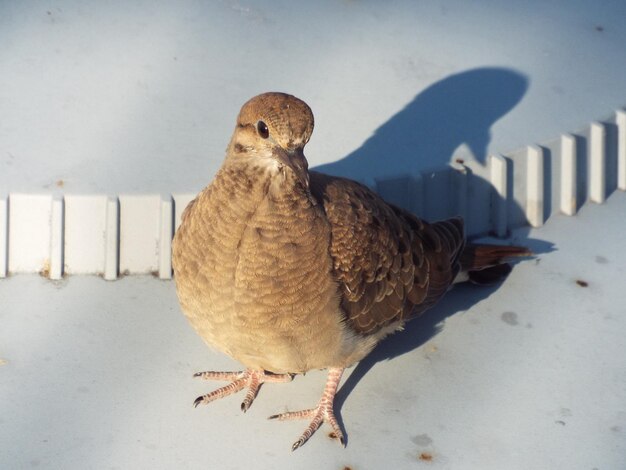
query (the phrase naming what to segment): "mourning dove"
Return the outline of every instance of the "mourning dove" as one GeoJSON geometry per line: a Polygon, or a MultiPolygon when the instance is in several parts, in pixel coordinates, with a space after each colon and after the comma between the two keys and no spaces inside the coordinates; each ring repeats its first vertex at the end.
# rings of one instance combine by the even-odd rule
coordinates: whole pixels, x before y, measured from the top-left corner
{"type": "MultiPolygon", "coordinates": [[[[328,423],[343,446],[345,439],[332,410],[334,397],[344,369],[363,359],[383,338],[439,301],[461,272],[481,282],[479,269],[500,264],[506,257],[529,254],[524,248],[466,246],[462,219],[456,218],[430,224],[386,202],[366,187],[354,181],[309,171],[303,150],[313,132],[314,118],[308,105],[296,97],[281,93],[264,93],[243,104],[224,162],[214,179],[186,208],[173,242],[173,261],[177,292],[183,312],[204,342],[242,363],[246,369],[238,372],[201,372],[196,377],[231,382],[227,385],[196,399],[197,406],[248,388],[241,407],[246,412],[263,382],[285,382],[312,369],[328,369],[328,378],[319,403],[314,408],[275,415],[276,420],[307,419],[311,422],[292,447],[293,451],[305,443],[324,421],[328,423]]],[[[482,273],[504,274],[507,266],[482,273]]]]}

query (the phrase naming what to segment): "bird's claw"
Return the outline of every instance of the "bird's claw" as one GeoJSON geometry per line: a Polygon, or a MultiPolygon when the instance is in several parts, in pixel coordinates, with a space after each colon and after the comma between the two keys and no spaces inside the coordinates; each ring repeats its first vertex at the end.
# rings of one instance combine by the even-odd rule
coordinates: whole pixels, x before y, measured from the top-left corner
{"type": "Polygon", "coordinates": [[[194,402],[194,408],[201,404],[206,404],[221,398],[228,396],[248,387],[246,395],[241,405],[241,409],[244,413],[250,408],[262,384],[266,382],[287,382],[293,380],[293,375],[289,374],[274,374],[260,370],[248,369],[244,371],[230,372],[216,372],[210,371],[195,373],[194,377],[206,380],[220,380],[231,381],[231,383],[199,397],[194,402]]]}
{"type": "Polygon", "coordinates": [[[341,445],[345,447],[345,439],[336,419],[334,414],[332,401],[322,400],[317,408],[292,412],[287,412],[270,416],[268,419],[276,419],[280,421],[299,419],[311,419],[309,425],[292,446],[292,451],[294,451],[306,443],[311,436],[317,431],[323,422],[327,422],[331,426],[333,438],[337,439],[341,445]]]}

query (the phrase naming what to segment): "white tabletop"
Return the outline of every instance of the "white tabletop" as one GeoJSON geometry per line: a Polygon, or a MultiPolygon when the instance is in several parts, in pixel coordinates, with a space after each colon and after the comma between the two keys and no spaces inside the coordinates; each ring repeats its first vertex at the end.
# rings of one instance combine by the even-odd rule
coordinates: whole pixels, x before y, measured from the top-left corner
{"type": "MultiPolygon", "coordinates": [[[[349,440],[346,450],[328,438],[326,426],[294,454],[289,449],[305,423],[276,423],[264,419],[277,412],[314,406],[323,388],[324,372],[313,372],[290,383],[265,385],[248,414],[239,412],[240,397],[231,397],[194,410],[192,401],[215,386],[190,377],[199,370],[239,368],[238,364],[207,348],[180,313],[172,282],[134,275],[113,282],[79,274],[56,282],[34,275],[13,275],[0,281],[0,468],[191,468],[303,468],[601,469],[626,468],[626,252],[624,248],[626,194],[616,190],[603,205],[587,203],[574,218],[554,214],[541,229],[518,229],[513,235],[539,252],[538,259],[517,265],[507,280],[497,288],[458,287],[437,307],[383,343],[368,359],[347,373],[336,403],[349,440]]],[[[207,183],[219,166],[241,103],[268,89],[290,92],[308,101],[316,116],[316,130],[306,152],[311,165],[341,174],[348,167],[355,177],[390,176],[442,166],[458,155],[483,161],[485,155],[543,142],[607,117],[626,104],[626,3],[605,1],[507,2],[376,2],[212,2],[3,2],[0,9],[0,192],[90,194],[195,192],[207,183]],[[366,162],[360,175],[354,162],[366,162]]]]}
{"type": "Polygon", "coordinates": [[[242,396],[230,397],[194,410],[193,400],[218,385],[191,378],[194,371],[239,369],[230,359],[207,348],[180,313],[172,282],[134,275],[112,283],[93,276],[72,276],[56,283],[34,275],[16,275],[0,282],[0,360],[0,468],[109,469],[113,468],[326,469],[430,468],[471,469],[626,469],[626,308],[624,230],[626,194],[616,191],[604,205],[588,204],[576,217],[554,216],[544,228],[514,234],[540,253],[536,259],[518,264],[504,284],[491,289],[466,285],[455,288],[438,306],[408,325],[405,331],[390,337],[355,369],[349,370],[338,395],[337,408],[348,437],[346,450],[328,438],[326,425],[302,448],[293,453],[289,450],[306,423],[269,421],[265,418],[280,411],[308,408],[317,403],[325,380],[323,372],[313,372],[288,384],[266,384],[246,415],[239,408],[242,396]]]}
{"type": "Polygon", "coordinates": [[[316,118],[316,129],[306,153],[312,167],[337,161],[360,150],[377,129],[381,138],[373,142],[377,157],[388,161],[375,169],[377,178],[447,164],[456,148],[482,159],[487,152],[505,152],[556,137],[608,116],[626,103],[626,21],[626,3],[606,0],[584,1],[467,2],[460,0],[385,3],[356,1],[288,2],[227,0],[212,2],[118,1],[85,3],[78,0],[53,2],[1,2],[0,7],[0,192],[130,193],[195,192],[207,183],[221,163],[240,106],[250,97],[265,91],[286,91],[310,103],[316,118]],[[408,164],[397,157],[410,147],[412,163],[408,164]]]}

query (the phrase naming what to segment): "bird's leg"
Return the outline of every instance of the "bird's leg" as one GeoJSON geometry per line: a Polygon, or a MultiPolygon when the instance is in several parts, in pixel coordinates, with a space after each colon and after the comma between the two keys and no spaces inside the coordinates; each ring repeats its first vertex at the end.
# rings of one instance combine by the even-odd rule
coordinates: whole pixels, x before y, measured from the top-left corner
{"type": "Polygon", "coordinates": [[[194,402],[195,408],[200,404],[206,404],[237,392],[241,390],[245,387],[249,387],[241,406],[242,411],[246,412],[248,410],[256,396],[261,385],[266,382],[288,382],[292,380],[293,376],[289,374],[274,374],[263,370],[247,369],[245,371],[231,372],[215,372],[211,371],[195,373],[194,376],[207,380],[215,380],[230,381],[231,383],[214,391],[199,397],[194,402]]]}
{"type": "Polygon", "coordinates": [[[321,398],[316,408],[299,411],[283,413],[271,416],[269,419],[287,420],[298,419],[312,419],[309,425],[292,447],[292,451],[297,449],[307,442],[307,441],[320,426],[324,421],[328,422],[333,431],[334,437],[338,439],[341,444],[345,447],[345,440],[342,432],[335,417],[333,408],[335,395],[344,370],[343,368],[330,368],[326,384],[321,398]]]}

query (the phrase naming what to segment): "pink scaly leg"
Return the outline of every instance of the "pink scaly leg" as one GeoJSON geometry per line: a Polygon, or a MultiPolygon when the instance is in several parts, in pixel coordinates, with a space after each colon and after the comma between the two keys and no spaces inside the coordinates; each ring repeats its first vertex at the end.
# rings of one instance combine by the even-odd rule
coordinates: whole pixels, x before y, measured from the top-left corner
{"type": "Polygon", "coordinates": [[[288,382],[292,380],[293,376],[289,374],[275,374],[261,370],[246,369],[245,371],[231,372],[215,372],[211,371],[195,373],[194,376],[207,380],[214,380],[231,381],[231,383],[214,391],[199,397],[194,402],[195,408],[200,404],[206,404],[218,399],[228,396],[248,387],[248,390],[241,406],[242,411],[246,412],[248,410],[256,396],[262,384],[266,382],[288,382]]]}
{"type": "Polygon", "coordinates": [[[343,368],[329,368],[327,381],[321,398],[316,408],[299,411],[283,413],[271,416],[269,419],[287,420],[298,419],[312,419],[309,425],[292,447],[292,451],[297,449],[304,444],[315,432],[320,427],[323,422],[328,422],[332,429],[335,436],[344,447],[345,443],[343,434],[334,415],[333,407],[335,395],[344,370],[343,368]]]}

